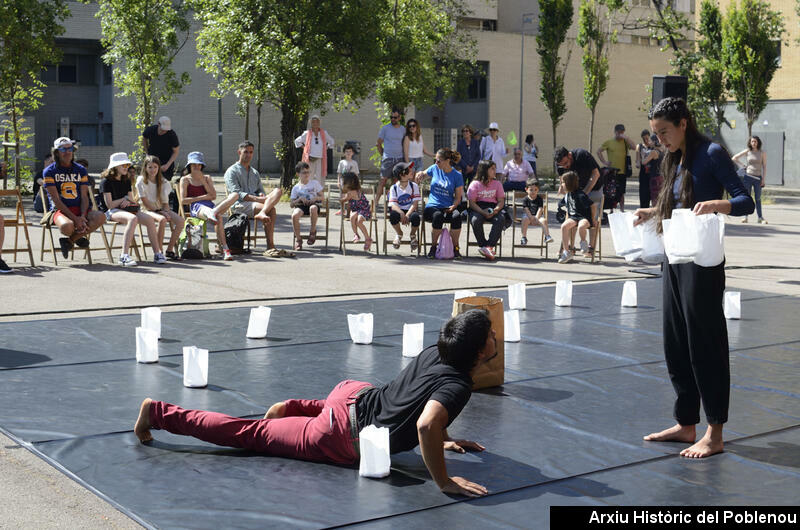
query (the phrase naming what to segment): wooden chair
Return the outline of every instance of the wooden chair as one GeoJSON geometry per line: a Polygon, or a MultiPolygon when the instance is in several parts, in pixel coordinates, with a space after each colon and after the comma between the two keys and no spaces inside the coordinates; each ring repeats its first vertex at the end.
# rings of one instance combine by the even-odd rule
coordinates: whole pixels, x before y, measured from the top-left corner
{"type": "MultiPolygon", "coordinates": [[[[29,257],[31,267],[35,267],[31,242],[28,231],[28,227],[22,202],[22,198],[18,189],[11,189],[7,190],[0,190],[0,197],[14,197],[17,201],[15,209],[15,219],[4,218],[4,224],[6,228],[14,227],[15,231],[14,238],[14,245],[13,250],[9,249],[4,252],[9,253],[13,251],[14,255],[13,261],[17,262],[17,253],[27,250],[29,257]],[[22,227],[27,245],[27,246],[20,249],[18,245],[19,243],[18,239],[20,226],[22,227]]],[[[0,256],[4,250],[0,247],[0,256]]]]}
{"type": "MultiPolygon", "coordinates": [[[[594,263],[596,259],[599,262],[602,258],[602,239],[601,235],[602,227],[602,216],[605,197],[603,195],[598,206],[599,210],[599,214],[597,218],[597,225],[592,233],[590,228],[590,234],[591,242],[589,246],[593,249],[591,257],[591,263],[594,263]]],[[[577,235],[577,227],[572,230],[571,239],[571,247],[574,248],[575,239],[577,235]]]]}
{"type": "MultiPolygon", "coordinates": [[[[376,209],[375,205],[376,189],[373,187],[364,192],[367,197],[372,196],[369,200],[370,202],[370,220],[367,220],[369,236],[375,248],[376,255],[380,255],[380,247],[378,239],[378,222],[376,216],[376,209]]],[[[346,245],[359,245],[363,247],[364,241],[354,242],[345,236],[345,215],[340,215],[340,235],[339,248],[343,255],[346,255],[346,245]]],[[[345,204],[342,204],[342,210],[345,204]]]]}
{"type": "MultiPolygon", "coordinates": [[[[517,224],[522,222],[522,216],[524,209],[521,204],[518,204],[517,199],[523,199],[527,194],[523,192],[514,192],[513,196],[512,219],[512,244],[511,246],[512,258],[515,257],[515,248],[528,249],[540,249],[540,256],[544,255],[545,260],[549,258],[549,245],[545,244],[544,237],[544,231],[541,230],[539,246],[530,244],[524,245],[517,243],[516,230],[517,224]]],[[[548,205],[549,197],[547,192],[543,193],[543,214],[546,224],[548,217],[548,205]]],[[[537,226],[532,229],[539,229],[537,226]]],[[[537,212],[531,212],[535,215],[537,212]]]]}
{"type": "MultiPolygon", "coordinates": [[[[116,237],[116,231],[120,223],[113,221],[106,220],[106,223],[100,226],[101,233],[108,252],[109,261],[113,263],[111,250],[120,249],[124,248],[121,243],[118,247],[113,245],[116,237]],[[109,244],[105,230],[105,224],[110,224],[112,228],[111,240],[109,244]]],[[[139,262],[143,253],[144,259],[148,259],[144,247],[144,235],[140,223],[138,224],[139,232],[139,237],[142,248],[142,255],[139,251],[139,243],[135,232],[131,244],[136,256],[136,258],[139,262]]],[[[94,195],[90,193],[91,204],[94,210],[98,210],[97,204],[94,195]]],[[[88,260],[91,265],[91,259],[90,250],[100,250],[101,248],[92,249],[91,246],[87,250],[88,260]]]]}
{"type": "MultiPolygon", "coordinates": [[[[389,215],[390,209],[388,203],[388,194],[384,204],[383,242],[382,246],[384,255],[388,255],[389,237],[393,240],[397,233],[390,227],[389,220],[389,215]]],[[[418,245],[416,253],[419,258],[422,251],[425,225],[423,213],[424,213],[424,201],[420,187],[420,198],[417,205],[417,211],[420,215],[420,224],[417,229],[418,245]]],[[[401,238],[400,245],[411,245],[410,232],[408,238],[401,238]]]]}
{"type": "MultiPolygon", "coordinates": [[[[317,230],[316,241],[324,241],[324,248],[327,249],[328,245],[330,213],[330,185],[326,184],[324,193],[323,202],[319,205],[319,209],[317,223],[317,230]],[[324,220],[325,227],[324,231],[324,235],[319,235],[319,225],[321,220],[324,220]]],[[[307,241],[309,236],[307,235],[302,235],[302,229],[300,238],[307,241]]],[[[292,236],[294,244],[294,233],[292,236]]]]}

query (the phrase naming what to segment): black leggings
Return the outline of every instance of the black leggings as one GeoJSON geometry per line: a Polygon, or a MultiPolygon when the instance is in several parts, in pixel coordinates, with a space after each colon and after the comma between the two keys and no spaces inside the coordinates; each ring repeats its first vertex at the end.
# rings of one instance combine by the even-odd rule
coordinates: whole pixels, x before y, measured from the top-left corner
{"type": "Polygon", "coordinates": [[[714,267],[702,267],[692,263],[670,265],[665,262],[663,266],[663,337],[665,357],[668,373],[677,396],[674,408],[674,417],[680,425],[693,425],[699,422],[699,411],[701,402],[709,424],[724,424],[728,418],[730,378],[728,336],[723,309],[723,295],[725,287],[724,262],[714,267]]]}
{"type": "MultiPolygon", "coordinates": [[[[486,219],[481,213],[469,210],[469,221],[476,240],[479,246],[483,247],[487,246],[492,247],[496,246],[502,234],[505,222],[505,215],[502,211],[489,219],[486,219]],[[483,227],[484,223],[491,223],[491,228],[488,240],[485,235],[483,227]]],[[[496,204],[493,206],[488,203],[478,202],[478,206],[482,208],[492,207],[497,208],[496,204]]]]}
{"type": "Polygon", "coordinates": [[[448,212],[446,208],[426,207],[424,211],[424,220],[432,224],[433,229],[439,230],[442,229],[445,222],[450,222],[450,230],[457,230],[461,229],[462,219],[462,212],[457,208],[452,212],[448,212]]]}
{"type": "MultiPolygon", "coordinates": [[[[397,225],[401,220],[401,216],[398,212],[393,209],[389,210],[389,221],[392,226],[397,225]]],[[[420,216],[418,212],[414,211],[408,217],[412,226],[417,228],[420,224],[421,220],[420,216]]]]}

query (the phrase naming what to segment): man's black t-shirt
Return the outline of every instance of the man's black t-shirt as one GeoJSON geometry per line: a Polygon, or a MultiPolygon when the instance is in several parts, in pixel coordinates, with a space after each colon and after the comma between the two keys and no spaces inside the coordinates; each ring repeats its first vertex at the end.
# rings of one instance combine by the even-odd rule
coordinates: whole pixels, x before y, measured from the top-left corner
{"type": "MultiPolygon", "coordinates": [[[[569,170],[576,172],[579,178],[579,188],[584,189],[587,184],[591,179],[593,172],[596,168],[599,172],[599,166],[590,152],[582,148],[578,148],[572,151],[573,162],[569,170]]],[[[603,184],[602,178],[599,178],[592,191],[602,189],[603,184]]]]}
{"type": "Polygon", "coordinates": [[[442,404],[448,412],[448,425],[456,418],[468,401],[471,395],[472,381],[469,375],[460,373],[454,368],[441,362],[439,358],[438,349],[434,346],[426,349],[413,361],[390,383],[380,388],[372,388],[360,397],[357,402],[358,422],[360,428],[373,424],[378,427],[389,427],[390,453],[396,453],[412,449],[418,445],[416,423],[428,401],[434,400],[442,404]]]}
{"type": "MultiPolygon", "coordinates": [[[[147,127],[141,135],[148,140],[148,155],[154,155],[158,157],[162,164],[166,163],[171,157],[173,152],[173,148],[180,146],[177,135],[174,130],[170,130],[162,135],[158,135],[158,124],[147,127]]],[[[175,167],[173,162],[168,171],[175,167]]]]}

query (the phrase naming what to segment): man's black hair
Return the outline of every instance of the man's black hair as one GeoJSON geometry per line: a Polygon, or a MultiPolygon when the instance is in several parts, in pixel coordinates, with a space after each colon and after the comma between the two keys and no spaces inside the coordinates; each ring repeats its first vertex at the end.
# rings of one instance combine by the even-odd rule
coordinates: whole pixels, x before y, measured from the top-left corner
{"type": "Polygon", "coordinates": [[[255,148],[255,146],[253,142],[248,140],[243,140],[238,146],[238,150],[246,149],[247,147],[251,147],[255,148]]]}
{"type": "Polygon", "coordinates": [[[443,363],[453,367],[462,373],[469,373],[477,363],[479,353],[484,347],[491,331],[491,322],[489,318],[488,311],[480,309],[473,309],[453,317],[441,328],[437,345],[440,359],[443,363]]]}
{"type": "Polygon", "coordinates": [[[310,165],[306,162],[305,161],[301,161],[296,164],[295,168],[295,172],[298,176],[302,170],[306,169],[310,169],[310,165]]]}
{"type": "Polygon", "coordinates": [[[554,155],[554,159],[556,163],[557,163],[569,154],[569,150],[565,147],[564,146],[560,146],[555,150],[554,155]]]}

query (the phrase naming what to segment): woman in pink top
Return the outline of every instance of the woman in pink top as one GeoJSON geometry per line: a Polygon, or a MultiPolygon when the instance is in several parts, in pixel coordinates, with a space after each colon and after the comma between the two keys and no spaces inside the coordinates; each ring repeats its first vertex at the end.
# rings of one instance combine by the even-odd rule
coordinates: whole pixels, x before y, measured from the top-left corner
{"type": "Polygon", "coordinates": [[[480,247],[479,252],[490,261],[495,259],[494,248],[501,237],[505,221],[503,210],[505,196],[502,184],[496,180],[496,164],[489,160],[483,160],[478,165],[475,178],[468,188],[467,195],[469,202],[470,222],[477,241],[480,247]],[[492,223],[488,241],[485,236],[483,226],[484,222],[492,223]]]}
{"type": "Polygon", "coordinates": [[[503,183],[503,187],[504,191],[525,191],[527,180],[536,174],[528,161],[523,159],[523,154],[521,149],[515,148],[513,154],[513,159],[508,161],[505,166],[504,171],[506,179],[503,183]]]}

